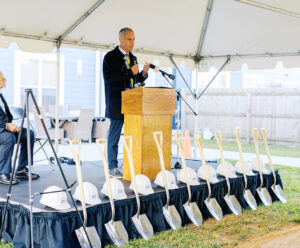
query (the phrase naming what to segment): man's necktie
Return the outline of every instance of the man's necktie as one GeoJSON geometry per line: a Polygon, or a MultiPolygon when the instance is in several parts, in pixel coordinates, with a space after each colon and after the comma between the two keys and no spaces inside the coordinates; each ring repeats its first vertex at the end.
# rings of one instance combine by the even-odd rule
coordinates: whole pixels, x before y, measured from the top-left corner
{"type": "MultiPolygon", "coordinates": [[[[128,69],[132,68],[130,66],[130,61],[129,54],[125,54],[126,59],[127,63],[126,62],[127,66],[127,70],[128,69]]],[[[134,84],[134,82],[132,78],[130,80],[130,87],[133,88],[134,84]]]]}

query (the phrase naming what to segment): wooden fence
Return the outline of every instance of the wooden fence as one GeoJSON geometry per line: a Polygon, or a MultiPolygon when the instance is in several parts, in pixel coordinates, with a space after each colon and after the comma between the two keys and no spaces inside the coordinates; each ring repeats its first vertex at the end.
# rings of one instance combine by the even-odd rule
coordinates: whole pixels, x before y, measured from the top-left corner
{"type": "Polygon", "coordinates": [[[189,129],[191,133],[196,129],[203,129],[207,127],[212,131],[217,130],[222,131],[224,137],[228,139],[234,138],[233,128],[239,126],[241,129],[241,136],[248,144],[251,139],[251,127],[262,127],[266,128],[268,140],[278,143],[300,143],[300,89],[276,89],[209,89],[197,102],[186,89],[182,90],[182,95],[198,114],[197,119],[184,102],[181,103],[182,111],[181,110],[182,130],[189,129]]]}

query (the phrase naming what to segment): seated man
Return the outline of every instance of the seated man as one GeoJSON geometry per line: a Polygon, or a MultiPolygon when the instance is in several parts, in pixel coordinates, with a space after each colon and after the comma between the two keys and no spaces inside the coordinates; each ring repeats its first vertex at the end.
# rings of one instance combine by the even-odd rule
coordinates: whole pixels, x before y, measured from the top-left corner
{"type": "MultiPolygon", "coordinates": [[[[15,145],[19,135],[20,129],[17,125],[11,123],[13,117],[5,100],[1,92],[2,88],[6,87],[6,79],[0,71],[0,183],[5,184],[10,184],[10,174],[12,170],[12,157],[15,145]]],[[[23,128],[20,143],[20,152],[18,166],[16,170],[16,175],[13,179],[11,184],[16,184],[19,182],[18,179],[23,179],[28,180],[29,176],[28,171],[26,167],[28,165],[27,156],[27,141],[26,130],[27,129],[23,128]]],[[[34,133],[30,129],[31,155],[33,159],[34,133]]],[[[39,178],[39,175],[32,173],[32,180],[39,178]]]]}

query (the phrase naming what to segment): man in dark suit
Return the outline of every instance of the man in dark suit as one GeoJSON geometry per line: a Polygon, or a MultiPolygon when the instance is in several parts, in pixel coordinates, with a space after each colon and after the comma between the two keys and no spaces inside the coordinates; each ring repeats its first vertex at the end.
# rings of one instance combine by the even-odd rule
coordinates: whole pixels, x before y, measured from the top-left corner
{"type": "MultiPolygon", "coordinates": [[[[6,87],[6,79],[0,71],[0,183],[5,184],[10,184],[10,175],[12,168],[12,157],[15,145],[19,135],[20,129],[17,125],[11,123],[13,118],[5,99],[1,92],[2,88],[6,87]]],[[[21,145],[18,165],[15,178],[13,178],[12,183],[17,184],[19,179],[23,179],[28,180],[29,174],[26,167],[28,165],[27,152],[27,141],[26,130],[27,129],[23,128],[22,133],[20,144],[21,145]]],[[[33,159],[34,134],[30,129],[31,155],[33,159]]],[[[32,180],[39,178],[40,177],[36,174],[32,173],[32,180]]]]}
{"type": "Polygon", "coordinates": [[[105,55],[103,63],[103,71],[105,87],[106,113],[106,117],[110,118],[110,125],[108,137],[108,159],[110,172],[110,176],[122,178],[122,175],[118,169],[118,163],[117,159],[118,151],[118,145],[124,121],[121,112],[121,92],[128,89],[140,86],[140,84],[144,82],[148,75],[147,73],[151,65],[147,63],[144,66],[143,71],[139,72],[139,69],[136,58],[131,52],[133,50],[135,38],[133,30],[129,28],[124,28],[119,31],[119,37],[120,45],[105,55]]]}

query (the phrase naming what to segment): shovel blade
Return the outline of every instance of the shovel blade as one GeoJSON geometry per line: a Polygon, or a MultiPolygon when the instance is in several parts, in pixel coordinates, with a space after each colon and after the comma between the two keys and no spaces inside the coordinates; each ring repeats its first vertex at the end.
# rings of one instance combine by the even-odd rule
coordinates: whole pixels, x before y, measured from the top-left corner
{"type": "Polygon", "coordinates": [[[149,220],[146,215],[147,214],[143,214],[138,216],[136,215],[132,217],[132,220],[136,228],[139,233],[145,240],[149,240],[153,235],[153,228],[149,220]]]}
{"type": "Polygon", "coordinates": [[[120,247],[126,245],[128,242],[128,235],[126,230],[122,222],[120,221],[116,221],[116,222],[112,220],[105,224],[105,227],[108,233],[110,238],[116,246],[120,247]]]}
{"type": "Polygon", "coordinates": [[[206,198],[205,200],[205,204],[209,211],[216,220],[221,220],[223,218],[223,214],[222,210],[220,206],[216,200],[215,198],[206,198]]]}
{"type": "Polygon", "coordinates": [[[256,210],[257,208],[257,203],[252,193],[248,188],[247,190],[245,190],[243,194],[244,196],[244,198],[249,206],[252,210],[256,210]]]}
{"type": "Polygon", "coordinates": [[[257,188],[257,192],[261,200],[265,206],[270,206],[272,204],[272,200],[270,195],[266,188],[257,188]]]}
{"type": "Polygon", "coordinates": [[[167,222],[172,229],[175,230],[181,227],[182,225],[181,217],[180,216],[177,210],[174,205],[169,205],[168,207],[166,206],[163,207],[163,214],[167,222]]]}
{"type": "Polygon", "coordinates": [[[203,220],[203,218],[199,208],[195,202],[192,202],[188,203],[188,202],[183,205],[186,212],[189,218],[196,226],[200,226],[202,224],[203,220]]]}
{"type": "Polygon", "coordinates": [[[234,195],[230,195],[228,194],[224,196],[224,199],[228,206],[232,212],[233,213],[236,215],[238,215],[242,213],[242,209],[240,204],[237,199],[234,195]]]}
{"type": "Polygon", "coordinates": [[[273,191],[281,202],[285,203],[287,202],[287,198],[283,190],[280,185],[272,185],[271,187],[273,191]]]}
{"type": "MultiPolygon", "coordinates": [[[[101,241],[97,232],[94,226],[92,227],[86,227],[86,230],[88,234],[89,238],[93,248],[101,248],[101,241]]],[[[80,229],[75,230],[78,240],[82,248],[89,248],[91,247],[89,243],[88,239],[86,235],[83,227],[78,228],[80,229]]]]}

